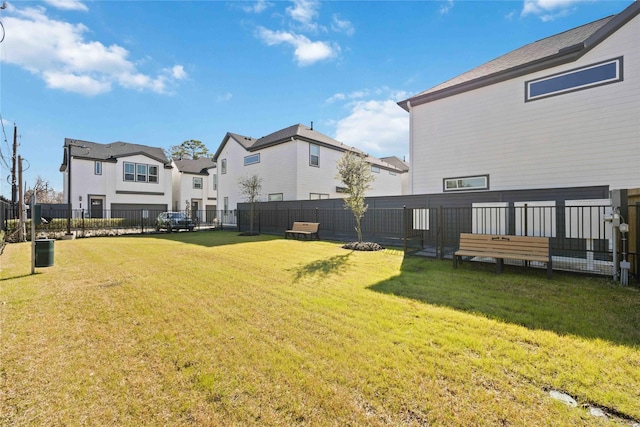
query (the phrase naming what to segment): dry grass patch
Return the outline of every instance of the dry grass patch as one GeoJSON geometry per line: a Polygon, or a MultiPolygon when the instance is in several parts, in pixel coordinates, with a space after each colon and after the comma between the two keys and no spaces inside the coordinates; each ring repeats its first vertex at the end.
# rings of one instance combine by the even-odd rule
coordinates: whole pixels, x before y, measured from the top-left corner
{"type": "Polygon", "coordinates": [[[229,232],[201,232],[149,237],[98,238],[55,242],[55,265],[30,276],[28,244],[9,245],[1,257],[0,298],[2,319],[0,424],[7,425],[606,425],[623,421],[594,419],[584,408],[571,408],[548,397],[548,388],[569,392],[581,403],[593,403],[640,420],[640,340],[637,289],[611,286],[606,280],[556,274],[552,283],[536,272],[508,271],[500,276],[473,266],[452,271],[450,263],[403,257],[401,251],[351,252],[334,243],[287,240],[266,236],[241,237],[229,232]],[[601,305],[615,300],[624,317],[609,309],[592,312],[593,318],[609,320],[610,324],[582,331],[571,319],[582,322],[584,307],[573,306],[563,287],[588,300],[588,293],[596,291],[601,305]],[[538,313],[548,316],[558,310],[549,321],[537,319],[538,313]],[[509,293],[509,285],[523,291],[509,293]]]}

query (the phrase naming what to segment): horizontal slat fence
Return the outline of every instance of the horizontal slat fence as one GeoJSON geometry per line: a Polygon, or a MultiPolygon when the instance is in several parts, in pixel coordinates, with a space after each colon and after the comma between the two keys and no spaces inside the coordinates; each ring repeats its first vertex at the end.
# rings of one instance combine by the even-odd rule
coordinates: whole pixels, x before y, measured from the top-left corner
{"type": "MultiPolygon", "coordinates": [[[[406,252],[444,259],[449,258],[458,247],[460,233],[497,234],[550,237],[554,268],[609,276],[620,262],[628,262],[632,278],[638,280],[640,269],[639,243],[640,239],[640,204],[629,205],[620,213],[620,221],[629,223],[629,232],[622,234],[607,221],[613,214],[611,207],[605,205],[537,206],[512,203],[506,206],[407,208],[388,208],[368,209],[361,223],[363,240],[376,242],[384,246],[401,248],[406,252]]],[[[105,211],[92,217],[88,210],[73,210],[69,222],[66,209],[50,209],[43,213],[46,222],[36,227],[38,238],[61,238],[69,227],[77,237],[155,232],[155,221],[160,211],[142,209],[105,211]]],[[[320,223],[319,236],[323,240],[352,241],[357,238],[356,223],[351,211],[344,209],[256,209],[254,217],[254,232],[281,235],[297,221],[320,223]]],[[[250,211],[245,209],[224,211],[220,210],[184,211],[196,222],[196,230],[216,230],[225,229],[249,231],[250,211]]],[[[5,209],[3,216],[3,225],[8,241],[15,232],[19,222],[5,209]]],[[[25,237],[29,240],[30,224],[27,220],[25,237]]]]}

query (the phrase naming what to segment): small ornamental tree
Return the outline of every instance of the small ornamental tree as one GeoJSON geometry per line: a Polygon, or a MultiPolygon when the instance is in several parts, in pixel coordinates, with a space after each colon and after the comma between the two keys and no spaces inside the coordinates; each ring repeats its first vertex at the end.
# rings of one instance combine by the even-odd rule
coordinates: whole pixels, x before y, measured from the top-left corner
{"type": "Polygon", "coordinates": [[[191,159],[195,160],[204,157],[209,157],[211,154],[205,145],[201,141],[192,139],[185,141],[179,145],[175,145],[170,147],[170,157],[174,158],[185,159],[191,159]]]}
{"type": "Polygon", "coordinates": [[[262,179],[257,175],[241,177],[238,182],[240,189],[240,193],[245,197],[245,201],[250,204],[249,219],[250,229],[248,234],[254,234],[255,203],[259,201],[262,185],[262,179]]]}
{"type": "Polygon", "coordinates": [[[356,220],[356,229],[359,243],[362,242],[362,238],[361,221],[368,207],[364,202],[366,191],[371,188],[370,183],[375,180],[371,170],[371,165],[366,160],[364,156],[353,152],[348,151],[338,160],[337,165],[338,173],[335,178],[342,182],[346,189],[347,196],[344,200],[344,207],[351,210],[356,220]]]}

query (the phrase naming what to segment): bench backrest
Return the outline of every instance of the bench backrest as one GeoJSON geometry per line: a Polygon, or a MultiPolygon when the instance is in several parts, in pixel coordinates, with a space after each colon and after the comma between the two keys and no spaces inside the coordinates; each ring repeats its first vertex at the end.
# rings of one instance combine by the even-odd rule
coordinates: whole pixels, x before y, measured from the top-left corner
{"type": "Polygon", "coordinates": [[[294,222],[293,224],[292,231],[297,231],[314,233],[318,232],[319,224],[319,223],[298,222],[294,222]]]}
{"type": "Polygon", "coordinates": [[[504,253],[541,256],[545,257],[549,256],[549,237],[520,236],[460,233],[460,250],[466,250],[491,253],[504,253]]]}

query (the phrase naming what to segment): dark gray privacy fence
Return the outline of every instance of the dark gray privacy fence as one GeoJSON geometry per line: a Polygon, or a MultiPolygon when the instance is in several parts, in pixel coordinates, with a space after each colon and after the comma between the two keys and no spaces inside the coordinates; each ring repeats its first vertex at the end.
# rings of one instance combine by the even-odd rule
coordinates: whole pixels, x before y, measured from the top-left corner
{"type": "MultiPolygon", "coordinates": [[[[406,252],[441,258],[451,258],[453,253],[458,247],[460,233],[471,233],[505,235],[539,236],[550,237],[554,268],[603,275],[612,275],[614,262],[626,260],[631,264],[631,273],[636,274],[640,269],[637,243],[640,239],[639,205],[627,206],[621,217],[623,223],[629,224],[629,232],[621,233],[619,227],[614,227],[610,220],[615,211],[609,204],[584,200],[580,203],[568,202],[559,204],[554,202],[514,203],[501,202],[476,204],[466,207],[457,207],[368,209],[361,223],[363,240],[401,248],[406,252]]],[[[320,238],[325,240],[350,241],[357,239],[353,214],[346,209],[303,209],[288,208],[284,209],[257,209],[254,219],[254,231],[270,234],[283,234],[295,221],[320,222],[320,238]]],[[[249,210],[240,210],[237,214],[237,225],[239,230],[249,230],[249,210]]]]}

